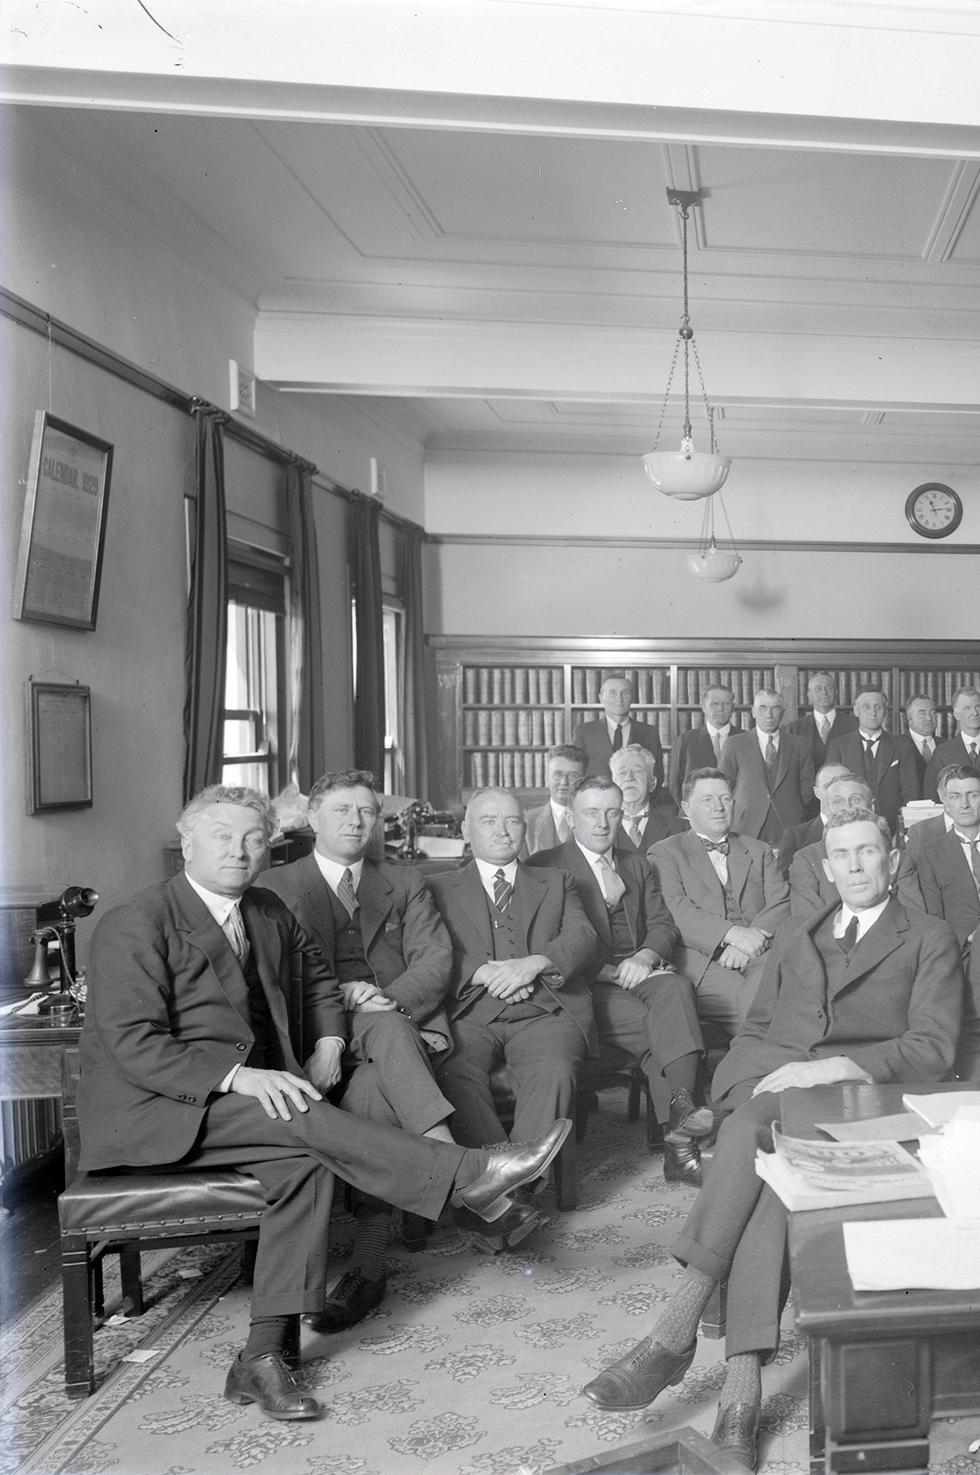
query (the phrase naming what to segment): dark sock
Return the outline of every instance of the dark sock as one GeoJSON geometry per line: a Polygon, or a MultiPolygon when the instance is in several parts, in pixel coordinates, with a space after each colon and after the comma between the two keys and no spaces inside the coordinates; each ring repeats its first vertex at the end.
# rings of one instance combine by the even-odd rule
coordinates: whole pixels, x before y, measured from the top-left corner
{"type": "Polygon", "coordinates": [[[663,1074],[672,1091],[683,1088],[688,1090],[693,1097],[695,1090],[700,1057],[699,1052],[692,1052],[673,1061],[663,1069],[663,1074]]]}
{"type": "Polygon", "coordinates": [[[253,1319],[250,1323],[247,1342],[241,1354],[243,1362],[268,1354],[281,1355],[286,1345],[290,1330],[296,1319],[293,1315],[253,1319]]]}
{"type": "Polygon", "coordinates": [[[384,1277],[386,1269],[386,1256],[390,1225],[390,1209],[361,1204],[356,1211],[356,1238],[348,1269],[359,1270],[366,1280],[379,1280],[384,1277]]]}
{"type": "Polygon", "coordinates": [[[483,1149],[467,1149],[460,1161],[454,1178],[451,1199],[452,1203],[458,1203],[457,1194],[478,1179],[486,1170],[489,1165],[490,1159],[488,1152],[483,1149]]]}

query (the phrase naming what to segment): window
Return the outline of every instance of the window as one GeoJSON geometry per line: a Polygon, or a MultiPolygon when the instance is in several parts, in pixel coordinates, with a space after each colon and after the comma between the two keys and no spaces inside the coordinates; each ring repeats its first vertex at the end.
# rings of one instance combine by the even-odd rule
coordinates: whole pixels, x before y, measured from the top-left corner
{"type": "Polygon", "coordinates": [[[228,609],[222,783],[253,787],[272,796],[281,790],[287,781],[286,766],[288,762],[286,672],[286,592],[284,563],[273,556],[237,545],[228,554],[228,609]]]}
{"type": "Polygon", "coordinates": [[[402,633],[403,612],[400,607],[385,605],[383,611],[384,701],[385,717],[384,758],[385,762],[384,789],[387,794],[403,794],[405,779],[402,739],[403,723],[403,702],[402,633]]]}

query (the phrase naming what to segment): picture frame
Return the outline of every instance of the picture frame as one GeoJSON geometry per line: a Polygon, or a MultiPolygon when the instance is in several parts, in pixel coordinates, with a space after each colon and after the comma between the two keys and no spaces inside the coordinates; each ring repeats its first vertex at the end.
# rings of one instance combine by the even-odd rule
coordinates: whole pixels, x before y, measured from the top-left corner
{"type": "Polygon", "coordinates": [[[89,687],[76,684],[41,681],[30,678],[27,684],[27,712],[28,740],[26,745],[29,762],[27,808],[30,814],[58,809],[91,807],[93,803],[91,723],[91,695],[89,687]]]}
{"type": "Polygon", "coordinates": [[[14,590],[14,618],[90,630],[96,627],[113,450],[113,445],[44,411],[36,412],[14,590]]]}

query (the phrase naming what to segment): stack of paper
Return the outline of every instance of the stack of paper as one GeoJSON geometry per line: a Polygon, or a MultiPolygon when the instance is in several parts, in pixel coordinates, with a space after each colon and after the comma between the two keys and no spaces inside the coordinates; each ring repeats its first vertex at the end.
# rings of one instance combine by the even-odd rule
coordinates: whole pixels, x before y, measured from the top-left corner
{"type": "Polygon", "coordinates": [[[756,1153],[756,1174],[768,1183],[791,1212],[931,1196],[933,1190],[928,1177],[914,1157],[894,1141],[830,1143],[788,1137],[773,1126],[774,1153],[756,1153]]]}
{"type": "Polygon", "coordinates": [[[929,1176],[935,1195],[947,1218],[960,1224],[980,1227],[980,1104],[971,1104],[959,1108],[945,1124],[942,1134],[924,1139],[920,1144],[920,1158],[929,1176]]]}
{"type": "Polygon", "coordinates": [[[968,1290],[980,1287],[980,1227],[967,1226],[944,1219],[915,1219],[911,1220],[855,1221],[844,1223],[843,1230],[847,1267],[854,1289],[858,1291],[882,1291],[898,1289],[935,1289],[968,1290]]]}

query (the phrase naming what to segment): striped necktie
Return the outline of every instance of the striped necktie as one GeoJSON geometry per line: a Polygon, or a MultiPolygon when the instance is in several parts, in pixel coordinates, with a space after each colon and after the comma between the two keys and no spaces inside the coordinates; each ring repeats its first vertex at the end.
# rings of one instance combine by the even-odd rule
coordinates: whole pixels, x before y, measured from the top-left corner
{"type": "Polygon", "coordinates": [[[352,871],[346,867],[337,888],[337,896],[347,911],[352,920],[358,907],[356,896],[354,889],[352,871]]]}
{"type": "Polygon", "coordinates": [[[493,875],[494,897],[494,902],[499,911],[505,911],[513,893],[513,887],[507,880],[503,869],[498,869],[493,875]]]}

